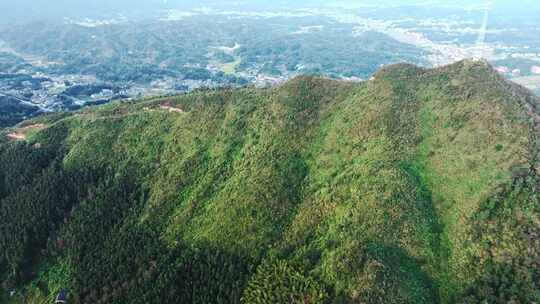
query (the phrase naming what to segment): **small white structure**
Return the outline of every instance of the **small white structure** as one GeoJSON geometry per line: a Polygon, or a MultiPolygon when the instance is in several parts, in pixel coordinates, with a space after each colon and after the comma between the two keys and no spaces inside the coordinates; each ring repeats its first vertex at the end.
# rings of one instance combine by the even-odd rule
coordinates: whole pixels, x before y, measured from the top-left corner
{"type": "Polygon", "coordinates": [[[68,294],[67,290],[63,289],[65,290],[61,290],[57,296],[55,302],[57,304],[64,304],[68,303],[68,294]]]}
{"type": "Polygon", "coordinates": [[[510,72],[509,68],[505,66],[499,66],[495,68],[496,71],[502,74],[506,74],[510,72]]]}

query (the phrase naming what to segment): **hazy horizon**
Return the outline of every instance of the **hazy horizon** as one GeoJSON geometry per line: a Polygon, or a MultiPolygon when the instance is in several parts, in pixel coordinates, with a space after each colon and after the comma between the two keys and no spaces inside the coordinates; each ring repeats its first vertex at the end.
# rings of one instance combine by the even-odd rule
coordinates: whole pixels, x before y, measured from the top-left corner
{"type": "MultiPolygon", "coordinates": [[[[357,0],[323,1],[319,0],[287,1],[271,1],[253,0],[249,1],[179,0],[100,0],[89,1],[77,0],[72,1],[66,0],[49,1],[43,0],[21,0],[17,1],[8,1],[0,3],[0,16],[4,23],[48,20],[65,17],[76,18],[90,17],[95,18],[112,16],[120,14],[147,15],[161,10],[174,9],[187,10],[199,7],[211,7],[237,9],[270,10],[280,10],[304,8],[331,7],[339,7],[351,9],[359,9],[366,7],[418,6],[422,8],[430,9],[440,7],[465,8],[475,8],[487,2],[483,0],[465,1],[442,1],[438,0],[426,1],[409,0],[405,1],[385,0],[381,1],[357,0]]],[[[492,1],[492,10],[501,14],[509,10],[521,11],[524,16],[534,16],[540,14],[540,2],[532,0],[525,0],[516,5],[514,1],[492,1]]]]}

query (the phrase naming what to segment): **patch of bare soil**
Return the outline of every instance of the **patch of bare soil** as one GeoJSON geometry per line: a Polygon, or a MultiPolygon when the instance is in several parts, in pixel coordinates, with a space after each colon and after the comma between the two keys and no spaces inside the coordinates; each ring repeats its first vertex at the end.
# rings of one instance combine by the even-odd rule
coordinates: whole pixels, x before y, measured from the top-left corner
{"type": "Polygon", "coordinates": [[[170,101],[166,101],[160,105],[160,108],[167,111],[171,113],[184,113],[186,112],[182,109],[181,108],[172,106],[171,102],[170,101]]]}
{"type": "Polygon", "coordinates": [[[32,124],[34,125],[30,125],[16,129],[12,132],[7,134],[7,138],[8,138],[15,141],[23,141],[27,139],[27,136],[30,131],[39,130],[46,128],[46,125],[42,124],[32,124]]]}

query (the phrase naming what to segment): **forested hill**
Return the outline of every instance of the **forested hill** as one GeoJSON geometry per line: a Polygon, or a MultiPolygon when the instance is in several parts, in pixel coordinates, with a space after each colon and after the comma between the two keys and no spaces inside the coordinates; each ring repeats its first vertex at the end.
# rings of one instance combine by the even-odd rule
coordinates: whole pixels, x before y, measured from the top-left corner
{"type": "Polygon", "coordinates": [[[531,303],[540,301],[540,221],[538,100],[521,88],[507,83],[484,63],[464,61],[443,68],[426,70],[407,65],[390,66],[378,72],[372,80],[360,84],[300,76],[277,88],[200,91],[173,98],[107,105],[71,113],[39,117],[0,134],[0,255],[1,303],[50,303],[62,288],[69,292],[72,303],[531,303]]]}

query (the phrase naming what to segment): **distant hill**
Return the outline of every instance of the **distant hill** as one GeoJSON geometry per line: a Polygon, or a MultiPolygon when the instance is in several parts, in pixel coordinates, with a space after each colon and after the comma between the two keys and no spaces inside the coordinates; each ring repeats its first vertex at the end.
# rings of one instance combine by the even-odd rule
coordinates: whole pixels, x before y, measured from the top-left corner
{"type": "Polygon", "coordinates": [[[430,71],[405,64],[386,67],[368,82],[352,83],[302,76],[275,88],[200,91],[167,99],[144,100],[134,103],[116,103],[69,113],[37,118],[2,132],[0,149],[0,303],[11,289],[18,293],[8,300],[14,303],[48,303],[64,288],[74,303],[527,303],[540,302],[540,253],[539,100],[520,86],[510,84],[484,63],[465,61],[430,71]]]}
{"type": "Polygon", "coordinates": [[[264,18],[241,17],[231,19],[229,15],[197,15],[173,21],[156,21],[124,22],[122,18],[107,21],[59,19],[66,22],[37,22],[0,29],[0,93],[32,102],[42,108],[52,111],[70,109],[85,104],[125,98],[138,98],[149,95],[173,95],[203,87],[223,87],[252,85],[265,86],[282,82],[299,74],[323,75],[335,78],[367,79],[383,65],[399,62],[408,62],[424,65],[429,64],[425,58],[430,53],[411,45],[399,42],[385,34],[369,31],[351,35],[354,25],[336,23],[328,17],[289,17],[285,15],[273,16],[271,24],[264,18]],[[99,26],[100,22],[112,22],[106,26],[99,26]],[[2,51],[2,40],[7,47],[2,51]]]}

